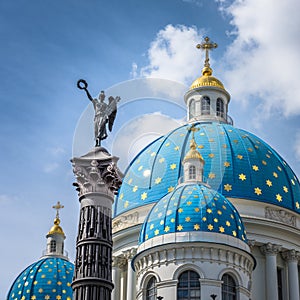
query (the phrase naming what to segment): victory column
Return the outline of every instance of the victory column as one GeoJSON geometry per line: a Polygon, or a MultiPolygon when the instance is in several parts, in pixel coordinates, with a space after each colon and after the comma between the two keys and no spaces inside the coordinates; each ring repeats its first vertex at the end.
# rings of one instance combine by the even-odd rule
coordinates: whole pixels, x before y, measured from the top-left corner
{"type": "Polygon", "coordinates": [[[109,97],[109,103],[104,103],[105,97],[103,90],[100,94],[99,100],[92,97],[87,89],[88,86],[85,80],[80,79],[77,84],[78,88],[85,90],[88,98],[93,104],[95,111],[94,123],[95,135],[95,147],[89,152],[81,157],[72,159],[73,171],[77,182],[73,184],[78,192],[80,204],[80,213],[76,249],[75,271],[72,284],[74,300],[110,300],[113,287],[112,278],[112,207],[114,196],[117,192],[122,182],[122,177],[121,173],[117,167],[118,158],[109,154],[107,150],[101,146],[101,141],[107,137],[107,127],[111,132],[117,111],[117,103],[121,97],[109,97]]]}

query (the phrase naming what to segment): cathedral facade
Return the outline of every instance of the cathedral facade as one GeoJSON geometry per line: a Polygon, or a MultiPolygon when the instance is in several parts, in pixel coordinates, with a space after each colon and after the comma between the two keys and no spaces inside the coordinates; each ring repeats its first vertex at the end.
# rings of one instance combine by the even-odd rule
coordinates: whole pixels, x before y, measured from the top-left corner
{"type": "Polygon", "coordinates": [[[113,300],[136,299],[140,300],[169,299],[185,300],[192,299],[236,299],[299,300],[300,219],[300,186],[297,177],[282,157],[270,146],[258,137],[246,131],[233,126],[233,121],[228,114],[230,95],[220,80],[213,76],[209,61],[208,50],[215,46],[207,38],[200,48],[206,49],[206,58],[202,75],[194,81],[184,98],[187,108],[187,123],[154,141],[137,155],[128,168],[114,205],[113,232],[113,281],[115,286],[113,293],[113,300]]]}

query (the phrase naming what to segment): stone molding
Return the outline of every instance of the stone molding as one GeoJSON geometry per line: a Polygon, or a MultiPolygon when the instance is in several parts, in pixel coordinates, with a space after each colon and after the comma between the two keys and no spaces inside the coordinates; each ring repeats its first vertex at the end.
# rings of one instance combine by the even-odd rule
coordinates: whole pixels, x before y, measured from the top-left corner
{"type": "Polygon", "coordinates": [[[288,250],[281,253],[284,260],[285,259],[287,261],[296,261],[300,260],[300,252],[299,252],[294,249],[290,250],[288,250]]]}
{"type": "Polygon", "coordinates": [[[112,267],[121,269],[125,268],[126,264],[127,266],[127,261],[125,257],[123,256],[125,255],[121,255],[117,256],[113,256],[112,265],[112,267]]]}
{"type": "Polygon", "coordinates": [[[275,244],[269,243],[265,244],[260,247],[260,249],[262,253],[262,254],[267,255],[276,255],[281,251],[282,247],[283,246],[275,244]]]}
{"type": "Polygon", "coordinates": [[[130,226],[131,225],[139,224],[139,213],[135,211],[135,212],[132,213],[127,215],[122,216],[113,221],[113,231],[118,231],[118,230],[126,228],[130,226]]]}
{"type": "Polygon", "coordinates": [[[194,244],[185,246],[181,244],[172,244],[169,249],[166,244],[162,247],[158,247],[144,251],[137,255],[134,262],[135,270],[138,277],[151,270],[155,267],[159,267],[164,265],[184,263],[188,261],[193,261],[193,263],[201,262],[199,263],[207,262],[221,264],[225,264],[229,267],[238,268],[242,270],[250,276],[254,266],[253,258],[247,252],[236,250],[236,252],[226,249],[226,245],[222,250],[218,244],[218,248],[211,247],[211,245],[207,244],[198,245],[194,244]]]}
{"type": "Polygon", "coordinates": [[[269,219],[281,222],[288,225],[296,227],[296,217],[290,213],[284,210],[280,209],[273,208],[269,207],[266,207],[265,210],[265,217],[269,219]]]}
{"type": "Polygon", "coordinates": [[[137,251],[137,248],[133,248],[123,251],[123,253],[124,257],[128,260],[126,261],[132,260],[132,258],[136,255],[137,251]]]}

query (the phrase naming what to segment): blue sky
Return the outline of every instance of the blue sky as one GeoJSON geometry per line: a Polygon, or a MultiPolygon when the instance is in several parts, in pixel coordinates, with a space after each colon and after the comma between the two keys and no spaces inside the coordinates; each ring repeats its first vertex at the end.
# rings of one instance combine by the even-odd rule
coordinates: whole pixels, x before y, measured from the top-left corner
{"type": "Polygon", "coordinates": [[[220,46],[212,53],[211,62],[215,76],[220,78],[231,95],[230,112],[236,126],[254,133],[266,141],[284,157],[299,177],[300,173],[300,88],[298,83],[300,76],[300,22],[297,14],[300,5],[298,0],[288,0],[281,3],[269,0],[217,1],[210,0],[116,1],[77,0],[49,1],[1,0],[0,5],[0,68],[1,90],[0,130],[1,184],[0,195],[1,213],[0,298],[4,298],[15,277],[28,265],[38,259],[46,245],[45,236],[52,224],[55,213],[51,206],[60,201],[66,206],[61,213],[62,225],[67,236],[66,245],[70,258],[74,261],[79,205],[76,193],[72,185],[74,179],[69,161],[73,154],[80,155],[79,151],[87,151],[93,146],[92,135],[92,110],[83,92],[76,88],[77,79],[83,78],[87,80],[91,94],[96,96],[103,88],[108,95],[120,95],[122,99],[112,136],[103,144],[109,149],[115,149],[114,153],[121,156],[120,163],[123,168],[144,143],[184,121],[185,109],[181,93],[200,73],[203,63],[203,55],[194,47],[207,34],[220,46]],[[162,86],[155,81],[155,87],[161,91],[157,94],[139,80],[146,77],[164,78],[162,86]],[[164,96],[163,86],[174,86],[168,91],[178,91],[177,95],[164,96]],[[127,140],[137,137],[133,143],[120,148],[121,137],[127,140]],[[138,85],[142,93],[132,94],[132,84],[138,85]],[[77,140],[82,140],[80,148],[77,140]]]}

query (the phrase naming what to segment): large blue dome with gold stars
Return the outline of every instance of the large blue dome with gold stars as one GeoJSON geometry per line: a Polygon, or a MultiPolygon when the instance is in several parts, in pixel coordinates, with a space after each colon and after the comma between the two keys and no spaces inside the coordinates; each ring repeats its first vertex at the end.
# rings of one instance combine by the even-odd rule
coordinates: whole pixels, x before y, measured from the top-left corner
{"type": "Polygon", "coordinates": [[[142,243],[152,238],[167,234],[189,232],[204,232],[217,233],[231,236],[246,242],[246,236],[243,223],[237,211],[231,203],[224,196],[213,190],[203,185],[195,183],[185,183],[177,186],[175,190],[169,193],[158,202],[149,213],[142,226],[140,234],[139,243],[142,243]]]}
{"type": "MultiPolygon", "coordinates": [[[[195,122],[195,127],[200,130],[194,134],[199,151],[205,160],[204,173],[204,181],[221,194],[228,198],[239,198],[263,202],[286,208],[300,214],[300,188],[299,181],[292,170],[280,155],[266,143],[256,136],[244,130],[235,128],[232,125],[212,122],[195,122]]],[[[125,176],[114,205],[114,216],[137,207],[156,202],[168,193],[173,191],[183,175],[182,161],[189,148],[189,140],[191,140],[190,123],[176,129],[147,146],[131,163],[126,171],[125,176]]]]}
{"type": "Polygon", "coordinates": [[[71,286],[74,269],[74,265],[67,260],[56,257],[47,257],[39,260],[28,267],[19,275],[13,284],[7,296],[7,300],[72,300],[72,290],[71,286]]]}

